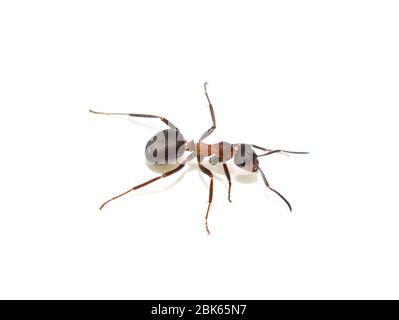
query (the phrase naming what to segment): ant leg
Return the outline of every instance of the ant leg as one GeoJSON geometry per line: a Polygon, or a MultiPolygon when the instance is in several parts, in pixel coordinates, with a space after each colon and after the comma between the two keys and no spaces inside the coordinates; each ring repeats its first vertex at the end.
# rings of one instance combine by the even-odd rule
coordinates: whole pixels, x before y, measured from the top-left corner
{"type": "Polygon", "coordinates": [[[205,218],[205,225],[207,233],[210,234],[210,232],[208,226],[208,217],[213,197],[213,175],[211,171],[205,167],[199,162],[198,163],[199,167],[202,172],[210,177],[210,182],[209,197],[208,206],[205,218]]]}
{"type": "Polygon", "coordinates": [[[229,184],[228,194],[228,198],[229,202],[232,202],[230,197],[231,195],[231,188],[232,182],[231,184],[231,179],[228,167],[226,163],[223,163],[223,168],[227,179],[229,184]]]}
{"type": "Polygon", "coordinates": [[[261,147],[256,145],[252,145],[252,147],[253,147],[260,150],[265,151],[272,151],[272,149],[269,149],[261,147]]]}
{"type": "Polygon", "coordinates": [[[289,208],[290,211],[292,211],[292,208],[290,204],[286,198],[281,194],[270,186],[269,182],[268,182],[266,177],[264,173],[258,165],[258,168],[267,187],[274,192],[286,203],[289,208]]]}
{"type": "Polygon", "coordinates": [[[94,111],[90,109],[89,108],[89,112],[96,114],[109,115],[123,115],[131,117],[150,118],[158,118],[172,129],[175,129],[179,131],[177,127],[171,122],[165,118],[160,116],[144,114],[126,113],[111,113],[94,111]]]}
{"type": "Polygon", "coordinates": [[[214,110],[211,102],[210,101],[207,91],[207,82],[205,82],[204,85],[205,94],[209,104],[210,114],[211,112],[212,123],[213,123],[212,127],[202,134],[202,135],[199,141],[200,142],[213,133],[213,132],[216,128],[216,120],[214,110]]]}
{"type": "Polygon", "coordinates": [[[299,154],[309,154],[309,152],[290,151],[284,150],[277,150],[267,149],[256,145],[252,145],[252,147],[263,151],[267,151],[267,153],[260,155],[259,156],[259,157],[264,156],[275,153],[282,153],[299,154]]]}
{"type": "MultiPolygon", "coordinates": [[[[286,151],[282,150],[271,150],[273,151],[269,151],[263,154],[257,156],[260,157],[261,157],[269,155],[275,153],[286,153],[286,151]]],[[[291,153],[293,152],[288,152],[291,153]]]]}
{"type": "Polygon", "coordinates": [[[165,178],[181,170],[186,164],[189,161],[193,158],[193,154],[190,154],[179,166],[159,176],[149,180],[130,189],[108,200],[101,205],[99,209],[102,210],[104,206],[108,204],[108,203],[125,195],[131,192],[132,191],[139,189],[152,183],[163,178],[165,178]]]}

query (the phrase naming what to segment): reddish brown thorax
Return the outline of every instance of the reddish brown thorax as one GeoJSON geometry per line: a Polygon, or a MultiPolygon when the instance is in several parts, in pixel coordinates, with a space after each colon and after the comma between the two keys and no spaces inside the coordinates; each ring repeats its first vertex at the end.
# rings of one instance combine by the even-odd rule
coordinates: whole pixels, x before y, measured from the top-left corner
{"type": "Polygon", "coordinates": [[[212,159],[219,160],[216,162],[224,162],[229,160],[233,158],[234,154],[234,150],[233,145],[227,142],[221,142],[214,144],[207,144],[202,142],[196,143],[192,140],[187,143],[187,151],[194,152],[196,156],[200,155],[200,158],[208,157],[213,155],[212,159]]]}

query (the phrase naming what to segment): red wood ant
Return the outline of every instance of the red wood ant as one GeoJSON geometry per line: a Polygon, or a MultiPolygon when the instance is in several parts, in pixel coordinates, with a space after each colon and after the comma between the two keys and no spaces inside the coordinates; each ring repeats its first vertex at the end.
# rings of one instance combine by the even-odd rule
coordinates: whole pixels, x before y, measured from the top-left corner
{"type": "Polygon", "coordinates": [[[202,135],[196,144],[193,140],[187,141],[177,127],[170,121],[163,117],[154,115],[130,113],[112,113],[100,112],[89,110],[92,113],[106,115],[125,115],[130,117],[149,118],[158,118],[170,128],[159,132],[148,141],[145,148],[145,153],[146,159],[150,165],[178,164],[177,167],[156,177],[134,187],[106,201],[100,206],[100,210],[110,202],[127,194],[132,191],[142,188],[156,181],[174,174],[183,169],[188,162],[196,158],[200,170],[210,178],[208,206],[205,217],[205,223],[206,231],[210,234],[208,226],[208,217],[213,197],[213,181],[214,177],[211,171],[202,164],[205,158],[209,157],[209,163],[213,165],[221,163],[229,185],[228,192],[228,200],[231,202],[230,196],[231,192],[231,178],[228,166],[226,162],[234,158],[234,164],[240,168],[250,172],[260,172],[266,187],[278,195],[287,205],[290,211],[292,211],[292,207],[286,198],[279,192],[271,187],[263,171],[260,167],[258,158],[275,153],[308,154],[308,152],[300,152],[281,150],[274,150],[261,147],[251,144],[240,143],[238,144],[231,144],[227,142],[221,142],[214,144],[208,144],[203,142],[204,139],[211,135],[216,128],[216,122],[215,113],[207,91],[207,84],[205,81],[204,86],[205,93],[208,103],[212,121],[212,126],[206,131],[202,135]],[[266,152],[260,155],[255,154],[254,148],[266,152]],[[189,152],[188,156],[181,160],[186,152],[189,152]]]}

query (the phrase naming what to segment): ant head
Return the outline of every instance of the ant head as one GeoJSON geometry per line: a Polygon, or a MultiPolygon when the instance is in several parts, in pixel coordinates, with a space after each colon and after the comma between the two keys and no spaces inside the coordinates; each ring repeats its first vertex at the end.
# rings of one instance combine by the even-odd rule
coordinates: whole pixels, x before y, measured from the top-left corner
{"type": "Polygon", "coordinates": [[[259,162],[257,154],[256,154],[251,145],[247,144],[239,144],[236,151],[234,158],[234,161],[235,165],[244,170],[250,172],[254,172],[258,171],[259,167],[259,162]]]}

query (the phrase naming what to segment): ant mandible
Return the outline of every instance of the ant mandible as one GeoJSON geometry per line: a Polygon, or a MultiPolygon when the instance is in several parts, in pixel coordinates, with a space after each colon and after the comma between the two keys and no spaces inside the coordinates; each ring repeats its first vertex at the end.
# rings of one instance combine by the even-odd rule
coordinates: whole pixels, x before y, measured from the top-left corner
{"type": "Polygon", "coordinates": [[[208,217],[213,197],[213,181],[214,177],[211,171],[202,164],[205,158],[209,157],[209,163],[213,165],[221,163],[228,182],[228,200],[231,202],[230,196],[231,192],[231,178],[227,162],[234,158],[234,164],[245,171],[252,172],[260,172],[266,187],[278,195],[287,205],[290,211],[292,211],[292,207],[286,198],[279,192],[271,187],[263,171],[260,167],[258,158],[275,153],[308,154],[308,152],[301,152],[281,150],[274,150],[261,147],[256,145],[243,143],[233,144],[226,142],[221,142],[214,144],[208,144],[203,142],[204,139],[211,135],[216,128],[216,121],[214,109],[208,95],[207,88],[206,81],[203,86],[208,103],[212,121],[212,126],[206,131],[202,135],[196,144],[193,140],[187,141],[177,127],[166,118],[159,116],[146,114],[126,113],[114,113],[100,112],[89,110],[92,113],[106,115],[123,115],[131,117],[148,118],[158,118],[170,128],[159,132],[148,141],[145,148],[145,153],[146,159],[150,165],[178,164],[177,167],[156,177],[134,187],[106,201],[100,206],[100,210],[110,202],[127,194],[132,191],[142,188],[156,181],[174,174],[183,169],[188,162],[196,158],[199,169],[210,178],[208,206],[205,217],[205,225],[207,233],[210,234],[208,223],[208,217]],[[260,155],[255,154],[254,148],[266,152],[260,155]],[[189,152],[188,156],[181,160],[186,152],[189,152]]]}

